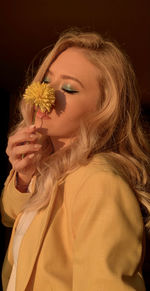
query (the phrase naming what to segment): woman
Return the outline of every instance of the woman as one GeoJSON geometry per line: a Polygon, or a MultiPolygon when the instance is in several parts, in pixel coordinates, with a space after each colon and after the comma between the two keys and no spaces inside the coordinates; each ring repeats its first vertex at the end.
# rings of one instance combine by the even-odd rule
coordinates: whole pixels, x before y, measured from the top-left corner
{"type": "Polygon", "coordinates": [[[145,287],[142,275],[142,266],[145,249],[144,241],[145,229],[149,227],[149,195],[148,188],[149,160],[148,156],[149,148],[139,123],[139,103],[134,73],[129,62],[117,46],[95,33],[87,33],[76,31],[71,31],[63,34],[45,59],[34,78],[33,82],[41,81],[50,84],[55,90],[56,104],[49,114],[38,111],[35,118],[35,124],[31,125],[35,109],[21,101],[21,111],[23,118],[9,138],[7,149],[7,154],[12,165],[12,170],[6,181],[2,197],[2,218],[3,224],[10,227],[14,224],[11,238],[3,269],[3,290],[20,291],[27,290],[62,291],[135,290],[144,291],[145,287]],[[142,217],[142,210],[146,213],[146,217],[142,217]]]}

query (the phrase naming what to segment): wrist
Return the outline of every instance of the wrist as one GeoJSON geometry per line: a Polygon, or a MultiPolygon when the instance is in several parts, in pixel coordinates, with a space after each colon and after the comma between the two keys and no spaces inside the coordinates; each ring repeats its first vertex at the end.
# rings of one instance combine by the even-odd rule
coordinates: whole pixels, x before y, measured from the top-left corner
{"type": "Polygon", "coordinates": [[[17,172],[16,175],[16,184],[15,182],[16,189],[23,193],[28,192],[28,187],[31,180],[32,179],[28,180],[23,177],[17,172]]]}

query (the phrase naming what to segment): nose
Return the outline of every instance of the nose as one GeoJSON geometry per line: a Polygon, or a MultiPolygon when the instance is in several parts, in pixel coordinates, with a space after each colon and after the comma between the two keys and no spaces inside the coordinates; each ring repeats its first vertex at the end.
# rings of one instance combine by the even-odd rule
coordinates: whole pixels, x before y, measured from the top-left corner
{"type": "Polygon", "coordinates": [[[60,90],[55,90],[55,96],[56,100],[55,105],[55,110],[58,115],[59,115],[65,111],[66,105],[66,97],[64,93],[60,90]]]}

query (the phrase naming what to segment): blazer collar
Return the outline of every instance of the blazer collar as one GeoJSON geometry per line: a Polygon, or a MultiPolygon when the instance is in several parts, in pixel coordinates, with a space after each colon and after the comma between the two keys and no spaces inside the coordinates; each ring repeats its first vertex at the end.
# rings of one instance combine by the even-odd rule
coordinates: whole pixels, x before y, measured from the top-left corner
{"type": "MultiPolygon", "coordinates": [[[[16,290],[18,291],[22,290],[22,291],[26,289],[28,283],[37,257],[42,243],[48,227],[51,214],[57,192],[52,194],[49,204],[46,209],[43,210],[43,209],[38,212],[37,213],[28,229],[23,238],[22,241],[19,251],[17,266],[16,286],[16,290]]],[[[19,220],[17,217],[17,221],[15,227],[17,226],[19,220]]]]}

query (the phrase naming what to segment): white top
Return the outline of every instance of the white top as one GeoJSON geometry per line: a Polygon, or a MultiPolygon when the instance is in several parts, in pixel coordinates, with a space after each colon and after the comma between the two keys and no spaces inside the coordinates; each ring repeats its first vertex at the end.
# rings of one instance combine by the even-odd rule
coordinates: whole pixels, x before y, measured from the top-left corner
{"type": "Polygon", "coordinates": [[[37,210],[33,211],[27,212],[24,212],[22,215],[17,226],[16,231],[14,236],[13,247],[13,259],[14,261],[12,270],[10,278],[8,283],[7,290],[8,291],[15,291],[16,278],[17,262],[18,258],[19,250],[21,243],[22,240],[24,235],[31,223],[33,219],[37,212],[37,210]]]}

